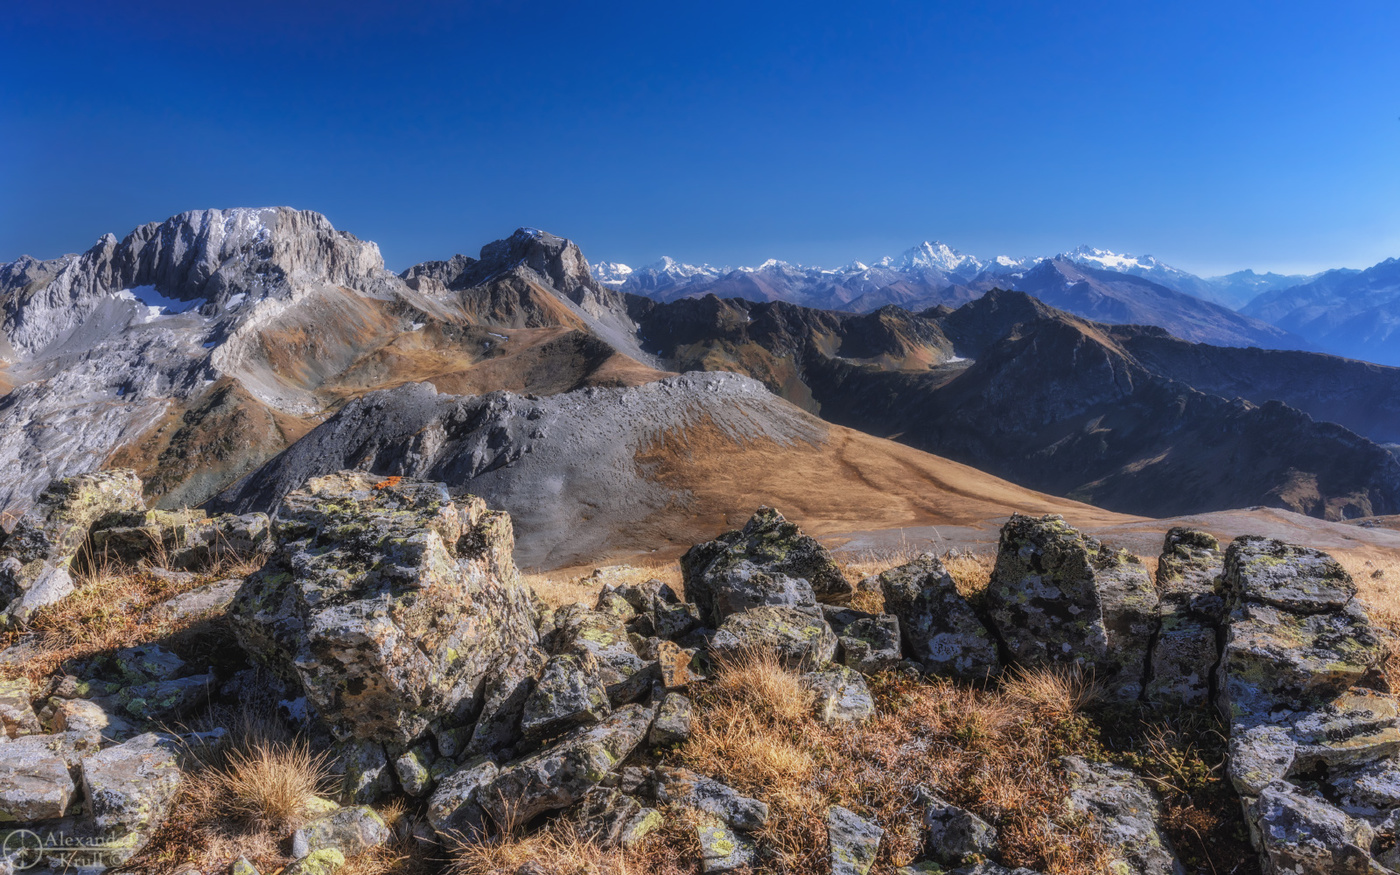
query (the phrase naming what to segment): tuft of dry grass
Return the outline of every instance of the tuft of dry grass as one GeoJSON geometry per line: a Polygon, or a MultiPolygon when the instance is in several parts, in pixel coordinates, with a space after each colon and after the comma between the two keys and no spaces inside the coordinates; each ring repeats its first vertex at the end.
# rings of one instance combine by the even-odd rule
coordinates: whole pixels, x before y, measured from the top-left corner
{"type": "Polygon", "coordinates": [[[1400,689],[1400,557],[1383,554],[1336,551],[1331,554],[1352,577],[1356,584],[1359,598],[1365,603],[1374,622],[1384,630],[1388,653],[1386,675],[1392,689],[1400,689]]]}
{"type": "Polygon", "coordinates": [[[1086,672],[1079,663],[1031,668],[1016,668],[1003,683],[1001,690],[1003,697],[1013,703],[1035,711],[1044,711],[1059,719],[1069,719],[1086,707],[1101,699],[1103,690],[1091,672],[1086,672]]]}
{"type": "Polygon", "coordinates": [[[486,842],[456,841],[449,849],[449,862],[447,870],[451,875],[497,875],[515,872],[530,863],[537,871],[551,875],[628,875],[651,871],[633,866],[624,852],[604,849],[583,837],[575,823],[561,819],[533,832],[511,832],[486,842]]]}
{"type": "Polygon", "coordinates": [[[328,789],[330,774],[325,755],[312,753],[304,741],[287,742],[257,742],[247,749],[229,751],[225,766],[202,773],[200,783],[201,799],[210,809],[252,825],[282,831],[294,828],[305,816],[309,806],[321,791],[328,789]]]}
{"type": "Polygon", "coordinates": [[[796,672],[786,667],[772,651],[760,648],[752,648],[728,654],[716,661],[715,672],[707,691],[718,701],[736,710],[748,711],[763,720],[789,724],[800,722],[810,715],[814,700],[813,693],[804,685],[796,672]]]}
{"type": "Polygon", "coordinates": [[[989,585],[996,558],[994,553],[974,553],[959,551],[950,551],[942,560],[961,595],[970,601],[974,601],[979,598],[989,585]]]}

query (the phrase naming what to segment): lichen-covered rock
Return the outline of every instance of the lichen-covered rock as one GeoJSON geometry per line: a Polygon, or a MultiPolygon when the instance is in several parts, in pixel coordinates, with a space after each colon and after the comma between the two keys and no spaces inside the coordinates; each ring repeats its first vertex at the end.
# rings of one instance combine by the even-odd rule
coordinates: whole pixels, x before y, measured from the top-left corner
{"type": "Polygon", "coordinates": [[[86,735],[95,735],[104,741],[122,742],[136,734],[132,724],[115,714],[115,708],[109,710],[102,701],[53,698],[44,710],[44,721],[47,731],[53,733],[76,733],[86,735]]]}
{"type": "Polygon", "coordinates": [[[580,654],[566,653],[551,657],[533,691],[525,701],[520,727],[527,738],[551,737],[576,726],[596,724],[611,712],[607,690],[600,678],[598,661],[587,651],[580,654]]]}
{"type": "MultiPolygon", "coordinates": [[[[465,751],[469,756],[505,755],[521,741],[519,726],[525,703],[534,687],[535,680],[543,670],[549,658],[540,649],[532,647],[525,650],[508,652],[495,666],[488,675],[483,706],[472,729],[465,751]]],[[[439,733],[439,744],[451,735],[439,733]]],[[[444,755],[454,755],[444,749],[444,755]]]]}
{"type": "Polygon", "coordinates": [[[973,813],[933,796],[928,802],[923,817],[925,850],[935,861],[948,866],[957,866],[971,858],[992,856],[997,851],[997,829],[973,813]]]}
{"type": "Polygon", "coordinates": [[[374,803],[392,791],[394,779],[392,768],[383,745],[377,742],[366,740],[351,740],[337,743],[334,749],[335,770],[341,775],[340,802],[353,805],[374,803]]]}
{"type": "Polygon", "coordinates": [[[678,693],[672,692],[666,695],[659,707],[648,737],[648,743],[657,747],[674,745],[682,743],[690,737],[693,707],[690,699],[678,693]]]}
{"type": "Polygon", "coordinates": [[[1290,773],[1296,758],[1297,743],[1286,728],[1267,725],[1261,725],[1235,732],[1229,741],[1228,774],[1237,792],[1243,797],[1255,797],[1266,787],[1290,773]]]}
{"type": "Polygon", "coordinates": [[[659,579],[652,578],[640,584],[629,583],[615,584],[605,584],[603,592],[614,592],[624,598],[637,614],[643,614],[654,610],[661,606],[681,604],[681,600],[670,586],[659,579]]]}
{"type": "Polygon", "coordinates": [[[1105,843],[1121,856],[1109,868],[1135,875],[1184,875],[1184,869],[1170,841],[1159,825],[1162,815],[1160,800],[1142,779],[1128,770],[1100,763],[1090,763],[1079,757],[1071,756],[1060,759],[1070,783],[1070,794],[1065,804],[1068,808],[1091,818],[1098,826],[1105,843]]]}
{"type": "Polygon", "coordinates": [[[92,822],[114,850],[110,854],[113,863],[124,862],[140,850],[163,822],[181,787],[182,775],[178,760],[178,742],[168,736],[146,733],[121,744],[89,755],[82,760],[82,784],[92,822]]]}
{"type": "Polygon", "coordinates": [[[61,817],[65,814],[75,789],[64,757],[39,745],[0,744],[0,822],[24,822],[61,817]]]}
{"type": "Polygon", "coordinates": [[[348,858],[385,843],[390,839],[390,830],[381,816],[368,806],[353,806],[339,809],[311,821],[294,833],[292,846],[293,850],[292,856],[299,859],[323,850],[332,849],[339,851],[348,858]]]}
{"type": "Polygon", "coordinates": [[[433,769],[434,757],[431,743],[426,741],[404,751],[393,758],[393,767],[400,786],[407,795],[415,797],[424,795],[430,788],[433,778],[433,769]]]}
{"type": "Polygon", "coordinates": [[[587,795],[578,815],[581,836],[602,848],[628,848],[635,845],[663,823],[662,815],[654,809],[645,807],[633,797],[614,789],[596,788],[587,795]]]}
{"type": "Polygon", "coordinates": [[[683,648],[671,641],[661,640],[655,645],[654,654],[658,675],[658,680],[664,690],[671,691],[687,688],[692,682],[703,678],[695,666],[696,650],[683,648]]]}
{"type": "Polygon", "coordinates": [[[824,611],[825,617],[838,639],[838,659],[842,664],[863,674],[872,676],[881,672],[895,670],[903,661],[903,650],[899,620],[891,614],[870,615],[840,607],[826,607],[824,611]]]}
{"type": "Polygon", "coordinates": [[[802,682],[814,695],[814,715],[818,721],[828,725],[860,722],[873,716],[875,712],[874,699],[861,674],[842,665],[834,664],[821,671],[807,673],[802,676],[802,682]]]}
{"type": "Polygon", "coordinates": [[[816,600],[836,604],[850,599],[853,589],[828,551],[773,509],[764,507],[759,509],[741,530],[728,532],[713,541],[694,546],[681,558],[685,596],[699,608],[701,619],[712,627],[720,625],[728,614],[743,609],[740,604],[752,601],[752,606],[796,604],[785,599],[805,598],[805,589],[794,588],[790,580],[805,580],[816,600]],[[755,572],[767,575],[765,580],[752,579],[755,572]]]}
{"type": "Polygon", "coordinates": [[[906,654],[931,674],[970,680],[984,680],[996,674],[1000,668],[995,642],[967,602],[958,592],[954,582],[941,561],[932,554],[923,554],[912,562],[879,575],[886,611],[896,617],[906,654]]]}
{"type": "Polygon", "coordinates": [[[1057,515],[1035,518],[1014,514],[1002,529],[997,559],[986,594],[987,613],[1010,654],[1020,664],[1033,667],[1051,664],[1079,664],[1092,671],[1111,697],[1133,701],[1141,696],[1149,644],[1157,626],[1158,596],[1142,563],[1128,552],[1112,550],[1078,532],[1057,515]]]}
{"type": "Polygon", "coordinates": [[[693,809],[712,816],[734,828],[745,831],[756,830],[768,822],[769,808],[766,803],[743,795],[725,784],[683,768],[659,767],[652,774],[653,793],[658,802],[693,809]]]}
{"type": "Polygon", "coordinates": [[[232,603],[243,583],[243,579],[232,578],[217,581],[177,595],[152,608],[151,613],[153,619],[176,621],[224,612],[232,603]]]}
{"type": "Polygon", "coordinates": [[[760,607],[727,617],[711,641],[709,647],[711,655],[720,659],[736,657],[746,652],[761,650],[773,653],[783,665],[792,668],[819,668],[831,663],[837,647],[836,637],[818,608],[760,607]]]}
{"type": "Polygon", "coordinates": [[[338,850],[329,848],[320,850],[301,858],[282,870],[282,875],[332,875],[346,865],[346,856],[338,850]]]}
{"type": "Polygon", "coordinates": [[[581,801],[588,790],[597,785],[645,739],[654,716],[652,709],[637,705],[629,705],[615,711],[598,724],[574,730],[540,752],[502,767],[496,777],[477,793],[480,804],[499,826],[525,823],[548,811],[562,809],[581,801]]]}
{"type": "Polygon", "coordinates": [[[1363,607],[1355,600],[1355,585],[1342,567],[1322,552],[1261,538],[1241,537],[1232,543],[1226,553],[1223,577],[1229,602],[1229,622],[1219,669],[1219,708],[1229,721],[1243,726],[1283,722],[1291,712],[1311,710],[1364,681],[1383,662],[1384,648],[1363,607]]]}
{"type": "Polygon", "coordinates": [[[32,682],[22,677],[17,679],[0,680],[0,724],[5,736],[12,738],[39,733],[42,729],[39,719],[33,708],[32,698],[34,693],[32,682]]]}
{"type": "Polygon", "coordinates": [[[127,714],[139,720],[152,721],[168,721],[183,717],[208,702],[216,682],[214,675],[210,674],[140,684],[125,688],[119,694],[118,698],[127,714]]]}
{"type": "Polygon", "coordinates": [[[585,609],[582,605],[570,605],[555,611],[548,628],[541,626],[542,643],[552,655],[569,654],[586,655],[595,660],[599,679],[605,688],[612,706],[618,706],[635,701],[649,689],[652,675],[645,671],[647,666],[632,646],[625,624],[615,615],[585,609]]]}
{"type": "Polygon", "coordinates": [[[1369,855],[1376,832],[1366,823],[1350,817],[1323,799],[1310,795],[1281,780],[1265,788],[1256,800],[1246,806],[1247,815],[1256,823],[1255,832],[1267,875],[1378,875],[1386,871],[1369,855]]]}
{"type": "Polygon", "coordinates": [[[701,848],[701,870],[705,875],[728,872],[742,868],[752,867],[757,862],[757,848],[752,839],[731,829],[723,822],[716,818],[701,820],[696,826],[696,836],[701,848]]]}
{"type": "Polygon", "coordinates": [[[141,482],[133,470],[116,469],[54,480],[44,489],[34,506],[18,520],[13,530],[0,546],[0,621],[13,624],[28,622],[40,607],[57,602],[71,593],[75,587],[68,569],[86,541],[91,526],[108,513],[144,509],[141,482]]]}
{"type": "Polygon", "coordinates": [[[467,764],[460,769],[442,778],[430,798],[427,810],[427,819],[438,835],[445,839],[476,841],[485,837],[487,827],[485,813],[479,801],[481,788],[489,786],[499,773],[496,763],[488,759],[480,758],[467,764]]]}
{"type": "Polygon", "coordinates": [[[828,811],[827,821],[829,862],[831,875],[868,875],[874,863],[884,831],[876,824],[841,806],[832,806],[828,811]]]}
{"type": "Polygon", "coordinates": [[[1218,634],[1225,617],[1225,604],[1220,576],[1223,566],[1223,555],[1215,538],[1207,533],[1177,527],[1167,533],[1157,568],[1156,581],[1160,599],[1161,626],[1151,657],[1150,679],[1146,689],[1146,699],[1160,704],[1194,706],[1206,703],[1209,698],[1212,673],[1219,655],[1218,634]]]}
{"type": "Polygon", "coordinates": [[[235,599],[230,615],[242,646],[281,673],[300,682],[311,705],[339,736],[403,744],[414,742],[436,719],[479,709],[479,693],[491,667],[509,653],[532,647],[536,641],[535,617],[528,590],[520,584],[511,556],[514,541],[508,515],[489,510],[474,496],[455,503],[441,483],[372,477],[361,472],[348,471],[309,480],[305,488],[287,495],[276,516],[278,547],[262,570],[250,577],[235,599]]]}
{"type": "Polygon", "coordinates": [[[1308,772],[1322,765],[1331,768],[1380,760],[1400,752],[1400,709],[1392,696],[1365,689],[1353,689],[1289,722],[1289,731],[1296,743],[1292,771],[1308,772]]]}

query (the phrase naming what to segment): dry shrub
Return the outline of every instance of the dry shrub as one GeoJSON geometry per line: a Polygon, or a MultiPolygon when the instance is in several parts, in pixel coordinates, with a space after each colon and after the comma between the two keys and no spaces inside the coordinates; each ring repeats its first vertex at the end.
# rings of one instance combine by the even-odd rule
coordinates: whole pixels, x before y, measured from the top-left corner
{"type": "Polygon", "coordinates": [[[1033,669],[1023,667],[1015,669],[1002,686],[1003,696],[1011,702],[1034,710],[1047,712],[1054,717],[1062,719],[1070,718],[1102,697],[1102,689],[1092,674],[1077,664],[1051,665],[1033,669]]]}
{"type": "Polygon", "coordinates": [[[751,648],[726,655],[716,661],[715,672],[708,689],[718,705],[727,705],[736,711],[746,710],[758,717],[788,724],[799,722],[810,714],[814,700],[813,693],[803,684],[799,675],[784,665],[771,650],[751,648]]]}
{"type": "Polygon", "coordinates": [[[885,605],[883,593],[875,591],[857,591],[853,595],[848,604],[851,609],[870,614],[878,614],[884,612],[885,605]]]}
{"type": "Polygon", "coordinates": [[[329,775],[325,755],[312,753],[303,740],[289,743],[269,742],[255,744],[249,750],[229,752],[225,766],[204,775],[211,806],[247,823],[284,831],[292,828],[303,819],[309,805],[327,783],[329,775]]]}
{"type": "Polygon", "coordinates": [[[553,822],[541,829],[527,833],[515,831],[485,842],[456,841],[449,850],[450,860],[448,871],[454,875],[496,875],[515,872],[527,863],[550,875],[628,875],[650,871],[630,866],[626,854],[620,851],[606,850],[581,836],[576,824],[561,819],[553,822]]]}

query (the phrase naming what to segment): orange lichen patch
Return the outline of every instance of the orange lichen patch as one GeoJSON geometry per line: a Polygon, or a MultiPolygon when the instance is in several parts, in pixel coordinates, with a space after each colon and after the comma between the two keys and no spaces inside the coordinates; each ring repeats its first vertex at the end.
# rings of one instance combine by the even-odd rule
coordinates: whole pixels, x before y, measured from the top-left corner
{"type": "Polygon", "coordinates": [[[380,491],[398,486],[402,479],[400,476],[395,475],[387,478],[374,484],[374,489],[380,491]]]}

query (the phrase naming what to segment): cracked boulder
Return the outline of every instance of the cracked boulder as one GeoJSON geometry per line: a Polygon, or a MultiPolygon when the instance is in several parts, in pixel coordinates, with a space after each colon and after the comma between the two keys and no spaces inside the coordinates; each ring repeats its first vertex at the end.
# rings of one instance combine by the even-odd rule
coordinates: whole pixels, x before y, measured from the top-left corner
{"type": "Polygon", "coordinates": [[[767,651],[775,655],[780,663],[790,668],[820,669],[831,662],[836,652],[837,640],[819,608],[761,607],[728,616],[708,645],[711,655],[719,659],[736,658],[753,651],[767,651]]]}
{"type": "Polygon", "coordinates": [[[54,480],[44,489],[34,506],[18,520],[10,534],[0,544],[0,619],[8,624],[26,624],[40,607],[60,601],[75,590],[69,568],[86,543],[90,528],[107,514],[145,509],[141,481],[133,470],[115,469],[54,480]]]}
{"type": "Polygon", "coordinates": [[[1000,666],[995,641],[957,590],[954,582],[941,561],[932,554],[923,554],[910,563],[879,574],[886,611],[895,616],[907,655],[922,666],[926,673],[968,680],[984,680],[998,673],[1000,666]]]}
{"type": "Polygon", "coordinates": [[[562,654],[551,658],[524,705],[521,728],[527,738],[551,737],[576,726],[596,724],[610,713],[608,694],[600,678],[597,660],[590,653],[562,654]]]}
{"type": "Polygon", "coordinates": [[[1223,554],[1216,539],[1207,533],[1177,527],[1167,533],[1157,568],[1156,581],[1159,594],[1161,623],[1158,638],[1152,652],[1150,678],[1146,690],[1146,699],[1160,704],[1193,706],[1206,704],[1210,694],[1211,675],[1219,655],[1218,634],[1225,617],[1225,605],[1222,582],[1223,554]]]}
{"type": "Polygon", "coordinates": [[[313,479],[286,498],[276,514],[277,548],[263,569],[246,580],[229,613],[243,648],[302,687],[310,704],[338,736],[410,745],[436,720],[479,711],[482,686],[495,663],[536,643],[534,607],[512,561],[513,537],[509,515],[488,510],[482,500],[471,496],[454,502],[443,484],[345,471],[313,479]]]}
{"type": "Polygon", "coordinates": [[[501,828],[525,824],[544,813],[569,807],[583,800],[588,791],[603,781],[647,736],[654,714],[649,707],[629,705],[615,711],[596,725],[574,730],[538,753],[502,766],[497,775],[477,792],[478,802],[501,828]]]}
{"type": "Polygon", "coordinates": [[[1147,666],[1148,646],[1157,627],[1158,595],[1142,563],[1129,553],[1111,549],[1073,529],[1058,515],[1035,518],[1014,514],[1002,528],[996,564],[985,596],[987,613],[1012,658],[1021,665],[1036,667],[1053,664],[1078,664],[1093,672],[1110,697],[1122,700],[1138,700],[1147,666]]]}
{"type": "Polygon", "coordinates": [[[1088,762],[1078,756],[1061,758],[1071,788],[1066,807],[1088,817],[1097,824],[1104,842],[1120,856],[1109,865],[1109,870],[1137,875],[1184,875],[1185,871],[1170,841],[1160,826],[1162,811],[1160,800],[1144,781],[1131,771],[1106,764],[1088,762]]]}
{"type": "Polygon", "coordinates": [[[741,530],[728,532],[713,541],[693,546],[681,559],[685,596],[698,607],[702,621],[715,628],[730,614],[759,606],[802,606],[808,598],[827,603],[847,602],[855,592],[828,551],[772,508],[760,508],[741,530]]]}

